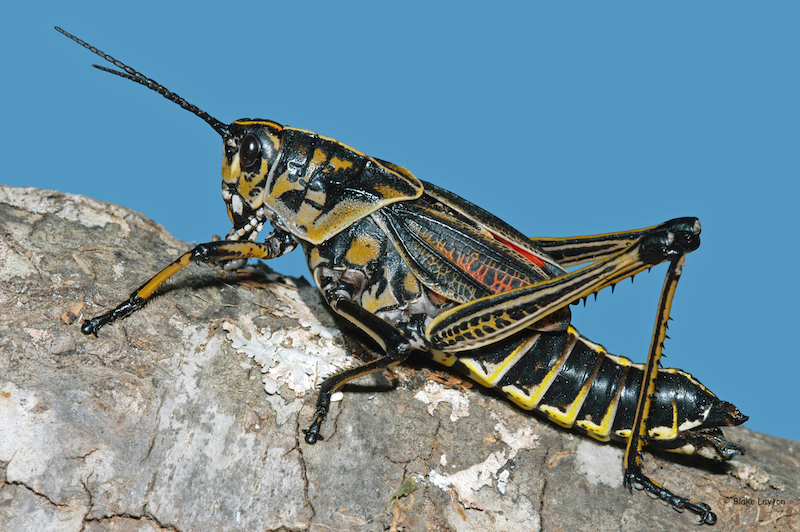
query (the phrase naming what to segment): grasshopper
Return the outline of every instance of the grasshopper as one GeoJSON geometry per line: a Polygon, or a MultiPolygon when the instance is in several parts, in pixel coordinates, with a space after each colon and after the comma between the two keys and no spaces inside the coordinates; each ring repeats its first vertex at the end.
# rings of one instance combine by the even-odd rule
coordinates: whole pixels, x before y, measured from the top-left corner
{"type": "Polygon", "coordinates": [[[56,29],[121,70],[92,65],[147,87],[206,121],[223,139],[222,194],[232,226],[225,239],[197,245],[152,277],[115,308],[82,324],[83,333],[96,336],[100,328],[139,310],[172,275],[192,263],[222,263],[236,269],[251,258],[270,260],[302,246],[315,283],[332,309],[369,335],[383,351],[383,356],[323,380],[312,422],[304,437],[309,445],[324,439],[321,432],[334,393],[352,379],[399,365],[414,351],[426,352],[434,361],[462,372],[483,386],[496,388],[524,410],[537,410],[561,426],[578,430],[598,440],[625,442],[624,485],[646,491],[677,509],[697,513],[700,523],[715,524],[716,516],[707,504],[674,494],[642,473],[643,446],[722,461],[744,453],[742,446],[726,441],[719,427],[738,425],[748,420],[733,404],[720,400],[686,371],[659,367],[671,306],[686,254],[699,248],[701,227],[697,218],[685,217],[637,230],[568,238],[529,238],[490,213],[448,191],[418,178],[401,166],[365,154],[331,138],[263,119],[240,119],[226,125],[148,77],[61,29],[56,29]],[[636,364],[583,337],[571,324],[570,304],[665,261],[669,263],[661,295],[647,364],[636,364]],[[262,242],[255,241],[268,220],[274,229],[262,242]],[[565,268],[587,264],[571,272],[565,268]]]}

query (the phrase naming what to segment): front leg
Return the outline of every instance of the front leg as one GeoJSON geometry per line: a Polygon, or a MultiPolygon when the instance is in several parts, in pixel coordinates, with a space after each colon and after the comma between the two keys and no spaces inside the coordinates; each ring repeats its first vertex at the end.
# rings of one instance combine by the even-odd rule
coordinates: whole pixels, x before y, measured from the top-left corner
{"type": "Polygon", "coordinates": [[[226,240],[201,244],[181,256],[159,272],[130,295],[128,299],[106,313],[84,321],[80,330],[85,334],[96,336],[100,328],[117,320],[125,317],[142,308],[160,286],[180,270],[195,262],[245,261],[249,258],[271,259],[289,252],[296,247],[297,241],[289,234],[279,229],[268,236],[264,243],[226,240]]]}
{"type": "Polygon", "coordinates": [[[426,331],[427,338],[436,349],[447,352],[455,352],[477,348],[494,343],[526,328],[572,303],[667,260],[671,260],[695,249],[699,246],[700,223],[695,219],[677,219],[642,235],[634,244],[611,256],[574,272],[509,291],[484,297],[458,306],[441,314],[430,323],[426,331]]]}
{"type": "Polygon", "coordinates": [[[341,372],[327,378],[322,382],[315,412],[310,429],[304,430],[306,443],[313,444],[323,439],[320,429],[328,414],[332,395],[346,383],[359,377],[393,367],[406,360],[411,351],[410,343],[397,328],[359,306],[346,296],[351,290],[342,287],[350,287],[343,282],[325,291],[325,297],[331,307],[340,315],[347,319],[374,339],[382,348],[386,354],[378,359],[341,372]]]}

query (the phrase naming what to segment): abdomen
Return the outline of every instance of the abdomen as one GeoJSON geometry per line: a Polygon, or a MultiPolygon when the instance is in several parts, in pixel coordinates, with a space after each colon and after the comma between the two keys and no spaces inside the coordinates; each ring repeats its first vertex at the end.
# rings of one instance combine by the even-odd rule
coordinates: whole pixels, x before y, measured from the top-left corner
{"type": "MultiPolygon", "coordinates": [[[[579,430],[601,441],[625,441],[629,438],[643,375],[643,365],[633,363],[630,359],[608,353],[605,348],[586,339],[570,325],[564,332],[538,332],[527,330],[504,341],[481,349],[461,353],[457,356],[433,352],[434,360],[464,373],[483,386],[496,388],[523,409],[540,411],[552,421],[564,427],[579,430]]],[[[659,369],[656,388],[649,415],[647,436],[649,444],[667,450],[691,454],[710,447],[702,455],[715,459],[727,459],[738,452],[737,446],[724,441],[717,426],[742,424],[746,419],[733,405],[720,400],[709,390],[689,374],[677,369],[659,369]]]]}

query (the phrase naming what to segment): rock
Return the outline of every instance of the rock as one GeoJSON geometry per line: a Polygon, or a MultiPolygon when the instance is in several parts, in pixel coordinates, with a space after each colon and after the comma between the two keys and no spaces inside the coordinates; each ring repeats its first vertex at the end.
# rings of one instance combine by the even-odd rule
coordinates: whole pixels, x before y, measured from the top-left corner
{"type": "MultiPolygon", "coordinates": [[[[350,327],[342,336],[339,323],[307,282],[280,277],[259,266],[239,274],[224,274],[206,266],[192,266],[177,275],[143,311],[100,331],[98,339],[81,334],[80,321],[106,311],[190,246],[171,237],[161,226],[130,210],[84,197],[35,189],[0,187],[0,530],[146,531],[261,530],[368,531],[675,530],[694,519],[621,487],[621,447],[600,444],[549,424],[418,359],[397,370],[395,382],[382,376],[350,386],[322,429],[325,440],[311,447],[301,439],[314,407],[316,378],[357,361],[350,355],[370,356],[350,327]],[[419,489],[397,498],[392,496],[410,476],[419,489]]],[[[800,443],[737,428],[725,431],[728,438],[745,446],[748,454],[730,464],[719,465],[672,456],[645,456],[646,472],[675,492],[708,502],[718,515],[717,530],[797,530],[800,526],[800,443]]]]}

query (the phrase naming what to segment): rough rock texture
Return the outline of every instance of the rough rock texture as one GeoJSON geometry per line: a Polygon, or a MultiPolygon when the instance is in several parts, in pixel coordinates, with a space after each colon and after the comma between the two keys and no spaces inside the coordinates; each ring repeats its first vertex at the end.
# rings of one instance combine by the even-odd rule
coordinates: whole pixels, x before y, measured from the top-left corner
{"type": "MultiPolygon", "coordinates": [[[[693,518],[621,488],[621,448],[598,444],[520,411],[490,393],[471,388],[422,361],[399,368],[395,382],[383,376],[350,387],[322,430],[327,440],[310,447],[301,438],[313,409],[315,377],[340,367],[344,355],[369,353],[347,329],[339,335],[337,322],[308,284],[287,282],[258,268],[246,274],[222,274],[206,266],[193,266],[180,273],[146,309],[90,338],[80,334],[79,321],[108,309],[188,247],[139,214],[84,197],[0,186],[0,530],[178,531],[245,530],[384,531],[672,530],[689,526],[693,518]],[[413,475],[420,489],[393,501],[394,492],[413,475]]],[[[675,491],[710,503],[719,517],[715,530],[799,530],[800,444],[739,428],[726,431],[730,439],[746,446],[748,455],[724,466],[666,456],[645,456],[646,471],[675,491]]]]}

